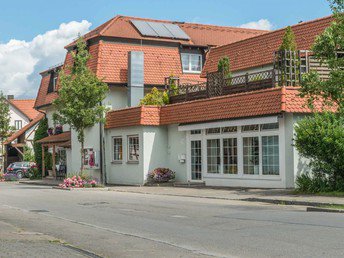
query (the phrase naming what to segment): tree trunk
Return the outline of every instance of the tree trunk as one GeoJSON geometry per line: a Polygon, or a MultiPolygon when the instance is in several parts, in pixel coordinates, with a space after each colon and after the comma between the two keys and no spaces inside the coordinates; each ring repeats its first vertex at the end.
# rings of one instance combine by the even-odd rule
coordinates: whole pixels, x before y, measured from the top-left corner
{"type": "Polygon", "coordinates": [[[81,143],[81,149],[80,147],[81,155],[81,164],[80,171],[81,173],[84,169],[84,141],[79,142],[81,143]]]}

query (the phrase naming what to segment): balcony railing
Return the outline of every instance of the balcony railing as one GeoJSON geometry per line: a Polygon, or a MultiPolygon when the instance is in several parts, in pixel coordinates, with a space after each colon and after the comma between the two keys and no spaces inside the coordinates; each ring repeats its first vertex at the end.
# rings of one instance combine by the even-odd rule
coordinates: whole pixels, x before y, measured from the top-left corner
{"type": "Polygon", "coordinates": [[[180,83],[179,78],[166,78],[166,84],[169,90],[170,98],[170,103],[176,103],[200,99],[243,92],[275,87],[276,76],[273,69],[265,71],[237,76],[227,78],[222,72],[217,72],[207,73],[207,82],[193,83],[180,83]],[[172,90],[170,86],[173,83],[175,86],[172,90]]]}

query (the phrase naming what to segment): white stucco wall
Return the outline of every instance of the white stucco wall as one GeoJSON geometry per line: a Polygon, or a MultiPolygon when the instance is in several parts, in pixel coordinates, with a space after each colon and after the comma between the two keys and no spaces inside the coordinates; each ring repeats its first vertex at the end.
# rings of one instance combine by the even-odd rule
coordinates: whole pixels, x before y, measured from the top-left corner
{"type": "Polygon", "coordinates": [[[26,126],[30,121],[29,120],[25,115],[12,105],[11,104],[9,105],[10,109],[10,124],[11,126],[15,126],[15,121],[17,120],[22,121],[22,127],[26,126]]]}
{"type": "Polygon", "coordinates": [[[232,76],[238,76],[245,75],[247,73],[256,73],[271,70],[273,69],[273,64],[268,64],[266,65],[260,66],[247,69],[239,70],[241,71],[236,71],[232,72],[232,76]]]}

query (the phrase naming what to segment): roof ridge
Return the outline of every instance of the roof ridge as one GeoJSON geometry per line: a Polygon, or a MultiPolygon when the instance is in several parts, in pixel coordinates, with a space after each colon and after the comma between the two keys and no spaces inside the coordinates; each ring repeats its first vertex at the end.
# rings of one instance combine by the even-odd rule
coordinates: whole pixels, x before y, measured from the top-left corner
{"type": "Polygon", "coordinates": [[[329,18],[333,17],[333,15],[329,15],[324,17],[318,18],[312,20],[299,23],[291,25],[286,26],[279,29],[273,30],[274,31],[269,31],[265,33],[251,37],[244,39],[231,43],[225,45],[215,46],[217,47],[212,47],[212,49],[216,49],[228,47],[234,45],[238,43],[239,44],[243,42],[244,42],[268,35],[274,34],[284,30],[288,27],[294,28],[299,26],[303,26],[303,25],[312,23],[317,22],[321,20],[329,19],[329,18]]]}

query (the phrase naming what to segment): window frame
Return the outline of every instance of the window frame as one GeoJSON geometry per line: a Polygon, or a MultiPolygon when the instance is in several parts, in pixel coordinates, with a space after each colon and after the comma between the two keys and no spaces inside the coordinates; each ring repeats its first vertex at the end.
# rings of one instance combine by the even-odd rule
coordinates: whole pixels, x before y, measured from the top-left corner
{"type": "Polygon", "coordinates": [[[181,53],[181,64],[183,73],[191,73],[200,74],[202,72],[203,64],[203,56],[202,54],[188,53],[181,53]],[[198,56],[196,57],[200,58],[200,70],[198,71],[194,71],[192,70],[192,66],[191,57],[193,56],[198,56]],[[184,67],[183,60],[183,56],[188,56],[188,70],[185,70],[184,67]]]}
{"type": "Polygon", "coordinates": [[[23,121],[21,120],[15,120],[14,123],[15,130],[21,130],[23,127],[23,121]],[[18,127],[17,125],[18,123],[18,127]]]}
{"type": "Polygon", "coordinates": [[[127,138],[127,163],[132,163],[136,164],[139,163],[140,159],[140,139],[139,134],[136,134],[132,135],[128,135],[127,138]],[[137,160],[134,160],[130,159],[130,143],[131,145],[130,140],[132,138],[137,138],[137,142],[138,148],[137,152],[138,156],[137,160]]]}
{"type": "Polygon", "coordinates": [[[113,152],[111,153],[113,154],[112,157],[112,162],[115,163],[122,163],[123,161],[123,146],[124,148],[123,141],[123,137],[121,136],[113,136],[112,139],[113,152]],[[116,149],[115,144],[115,140],[116,140],[119,139],[121,140],[121,159],[115,159],[115,155],[116,149]]]}

